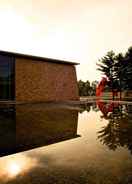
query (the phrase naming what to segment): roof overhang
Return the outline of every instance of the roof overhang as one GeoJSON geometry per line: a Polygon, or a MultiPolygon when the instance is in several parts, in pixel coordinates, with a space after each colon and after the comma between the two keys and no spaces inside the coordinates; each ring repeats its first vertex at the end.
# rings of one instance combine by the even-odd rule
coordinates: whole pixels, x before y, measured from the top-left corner
{"type": "Polygon", "coordinates": [[[79,63],[75,62],[68,61],[64,60],[56,59],[44,57],[31,55],[18,53],[13,52],[5,51],[0,50],[0,55],[13,56],[14,57],[21,58],[25,58],[29,59],[42,61],[46,62],[57,63],[62,64],[75,65],[79,65],[79,63]]]}

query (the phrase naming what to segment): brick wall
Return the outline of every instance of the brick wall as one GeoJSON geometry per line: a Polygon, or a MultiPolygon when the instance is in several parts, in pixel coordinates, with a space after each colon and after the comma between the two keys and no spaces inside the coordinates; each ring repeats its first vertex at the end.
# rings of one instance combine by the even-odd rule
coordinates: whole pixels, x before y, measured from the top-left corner
{"type": "Polygon", "coordinates": [[[27,59],[20,58],[16,58],[15,71],[16,101],[59,101],[74,100],[78,100],[78,92],[76,74],[75,66],[66,64],[59,64],[48,62],[39,61],[27,59]]]}

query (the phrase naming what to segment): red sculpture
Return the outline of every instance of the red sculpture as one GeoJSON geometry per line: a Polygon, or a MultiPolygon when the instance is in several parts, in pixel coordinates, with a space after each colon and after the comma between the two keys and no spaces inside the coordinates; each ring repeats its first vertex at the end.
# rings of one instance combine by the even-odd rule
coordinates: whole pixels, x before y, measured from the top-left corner
{"type": "MultiPolygon", "coordinates": [[[[104,89],[108,81],[107,78],[103,77],[96,89],[96,96],[98,97],[97,102],[97,104],[102,113],[103,113],[104,117],[107,117],[107,115],[110,111],[111,113],[115,107],[119,106],[119,103],[111,102],[108,104],[107,104],[102,101],[100,101],[103,93],[104,91],[104,89]]],[[[116,90],[113,94],[113,95],[117,95],[117,94],[116,90]]]]}

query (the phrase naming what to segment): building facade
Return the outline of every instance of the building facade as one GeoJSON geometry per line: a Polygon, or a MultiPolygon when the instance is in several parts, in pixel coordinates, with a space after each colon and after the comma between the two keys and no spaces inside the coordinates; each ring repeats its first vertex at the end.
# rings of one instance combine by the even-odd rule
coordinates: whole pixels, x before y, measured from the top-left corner
{"type": "Polygon", "coordinates": [[[77,100],[79,99],[78,94],[78,88],[77,83],[76,70],[75,66],[77,63],[70,62],[54,59],[40,57],[8,52],[0,51],[0,100],[9,100],[19,102],[30,102],[53,101],[58,101],[77,100]]]}

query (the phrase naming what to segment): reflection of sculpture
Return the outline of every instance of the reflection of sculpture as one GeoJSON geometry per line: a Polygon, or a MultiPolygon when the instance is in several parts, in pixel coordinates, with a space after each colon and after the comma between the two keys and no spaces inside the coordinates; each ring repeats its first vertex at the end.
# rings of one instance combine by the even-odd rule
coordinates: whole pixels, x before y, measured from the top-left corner
{"type": "Polygon", "coordinates": [[[113,112],[114,108],[118,107],[119,105],[118,101],[117,103],[113,102],[109,103],[108,104],[102,101],[99,101],[98,99],[97,104],[100,110],[103,114],[104,117],[106,118],[109,112],[113,112]]]}
{"type": "Polygon", "coordinates": [[[11,153],[22,151],[30,149],[37,147],[46,145],[78,137],[77,133],[78,111],[77,110],[65,108],[58,105],[34,104],[36,105],[18,105],[12,108],[6,109],[0,114],[0,134],[1,137],[0,142],[0,155],[5,155],[11,153]],[[9,115],[7,119],[6,117],[7,113],[7,111],[9,115]],[[11,111],[10,113],[8,112],[11,111]]]}
{"type": "Polygon", "coordinates": [[[114,107],[112,112],[107,116],[107,118],[109,122],[107,126],[103,127],[101,131],[98,132],[98,138],[103,144],[107,145],[109,149],[116,150],[116,148],[121,147],[127,147],[130,151],[132,154],[132,121],[130,117],[130,114],[128,110],[128,105],[119,105],[118,107],[114,107]]]}

